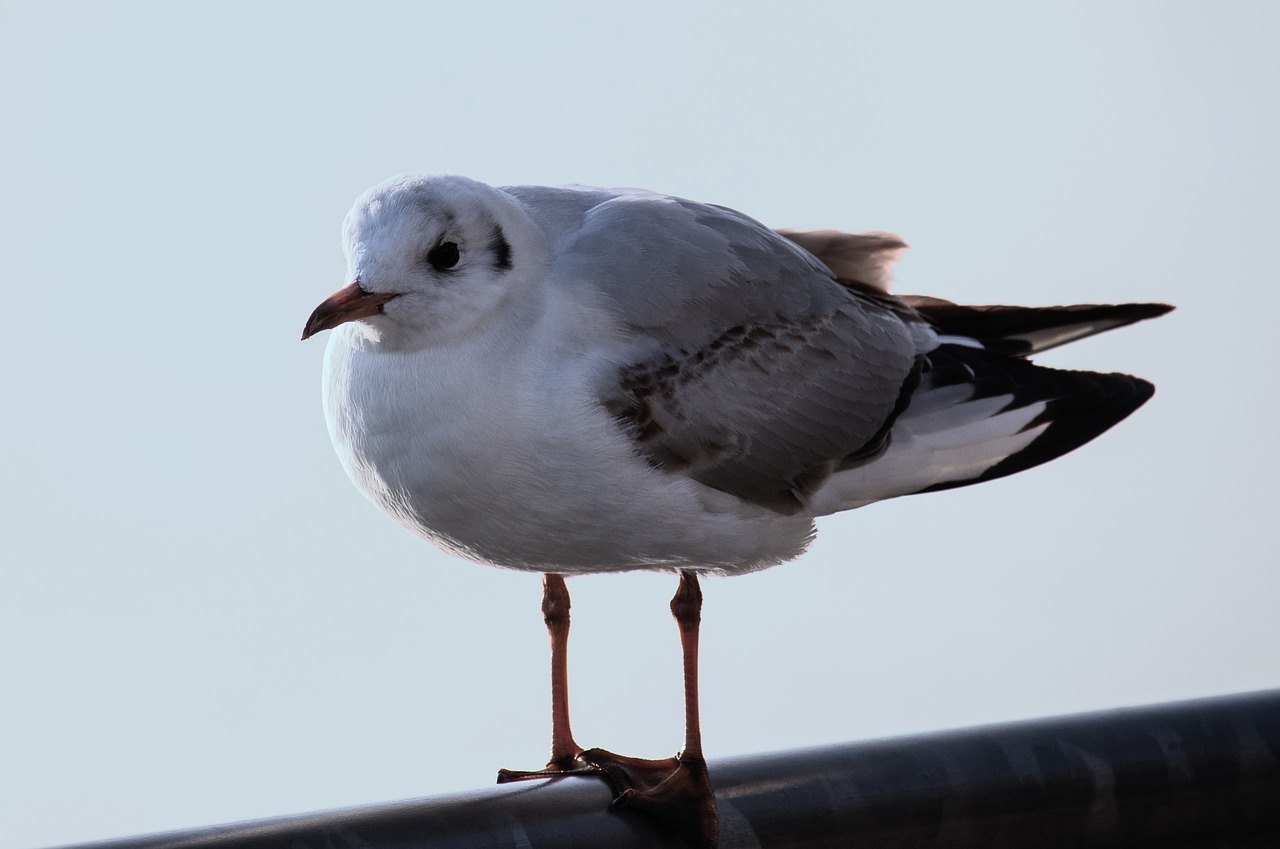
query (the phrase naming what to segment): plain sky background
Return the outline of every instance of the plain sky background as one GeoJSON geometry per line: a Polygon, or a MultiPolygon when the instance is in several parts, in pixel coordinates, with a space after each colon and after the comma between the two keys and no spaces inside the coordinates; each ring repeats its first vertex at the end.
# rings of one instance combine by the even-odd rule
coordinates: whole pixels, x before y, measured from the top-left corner
{"type": "MultiPolygon", "coordinates": [[[[1273,539],[1277,501],[1276,252],[1280,222],[1280,7],[1268,2],[633,4],[53,4],[0,2],[4,328],[3,486],[0,490],[0,835],[5,846],[34,847],[444,793],[490,784],[498,767],[533,768],[546,760],[549,688],[537,576],[486,569],[439,553],[382,515],[349,484],[330,447],[319,404],[323,340],[297,341],[311,308],[344,283],[338,225],[360,191],[400,171],[449,170],[487,181],[640,186],[735,207],[774,226],[888,229],[912,243],[896,288],[971,303],[1173,301],[1176,314],[1051,352],[1042,363],[1138,373],[1159,384],[1154,401],[1093,444],[1048,466],[987,485],[889,502],[822,521],[819,541],[801,561],[745,578],[705,580],[703,703],[706,751],[715,757],[1264,688],[1280,685],[1280,569],[1273,539]]],[[[674,577],[642,574],[575,578],[571,681],[578,740],[635,755],[668,756],[682,740],[678,642],[666,608],[674,577]]]]}

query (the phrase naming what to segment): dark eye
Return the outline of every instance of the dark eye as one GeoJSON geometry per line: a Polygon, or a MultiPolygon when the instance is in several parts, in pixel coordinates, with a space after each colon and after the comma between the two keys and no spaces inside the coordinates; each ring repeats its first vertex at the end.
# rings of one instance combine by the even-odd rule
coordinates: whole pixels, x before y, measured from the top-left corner
{"type": "Polygon", "coordinates": [[[442,271],[453,268],[458,262],[460,255],[457,244],[453,242],[442,242],[427,253],[426,260],[436,271],[442,271]]]}

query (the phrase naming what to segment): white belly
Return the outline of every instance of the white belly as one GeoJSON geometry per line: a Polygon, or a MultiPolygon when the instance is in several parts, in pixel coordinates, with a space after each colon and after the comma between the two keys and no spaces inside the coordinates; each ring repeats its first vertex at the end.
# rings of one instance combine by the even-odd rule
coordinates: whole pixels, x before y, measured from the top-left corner
{"type": "Polygon", "coordinates": [[[707,489],[689,479],[651,468],[635,454],[626,435],[596,402],[590,390],[592,359],[582,354],[538,362],[488,342],[400,353],[360,347],[356,330],[344,326],[333,333],[326,354],[325,411],[335,449],[352,480],[372,500],[410,530],[459,555],[496,566],[554,572],[606,571],[645,568],[689,568],[720,572],[751,571],[798,556],[813,536],[813,524],[808,518],[780,516],[707,489]]]}

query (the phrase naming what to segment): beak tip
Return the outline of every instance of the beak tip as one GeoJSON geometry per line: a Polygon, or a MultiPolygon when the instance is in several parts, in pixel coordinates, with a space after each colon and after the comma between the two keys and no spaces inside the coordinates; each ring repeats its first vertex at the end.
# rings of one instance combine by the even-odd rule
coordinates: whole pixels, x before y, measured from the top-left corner
{"type": "Polygon", "coordinates": [[[383,311],[383,304],[395,297],[396,293],[379,293],[369,292],[361,288],[359,279],[332,295],[318,306],[305,323],[301,338],[304,341],[324,330],[333,329],[346,322],[379,314],[383,311]]]}
{"type": "Polygon", "coordinates": [[[308,319],[304,326],[301,335],[301,341],[305,341],[312,337],[325,328],[322,322],[314,312],[308,319]]]}

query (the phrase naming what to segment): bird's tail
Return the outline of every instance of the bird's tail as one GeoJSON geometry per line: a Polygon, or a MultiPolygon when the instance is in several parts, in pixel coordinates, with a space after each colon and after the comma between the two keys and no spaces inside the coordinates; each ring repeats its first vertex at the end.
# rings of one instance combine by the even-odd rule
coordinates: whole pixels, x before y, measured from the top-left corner
{"type": "Polygon", "coordinates": [[[813,504],[815,514],[825,514],[897,496],[969,485],[1009,475],[1052,460],[1090,441],[1132,413],[1153,395],[1153,385],[1130,375],[1062,370],[1038,366],[1026,359],[1028,355],[1093,334],[1168,312],[1172,307],[1161,304],[1093,305],[1041,308],[994,306],[962,306],[932,299],[908,298],[908,302],[934,325],[942,343],[920,360],[918,384],[889,427],[882,447],[873,454],[853,457],[836,473],[813,504]]]}

